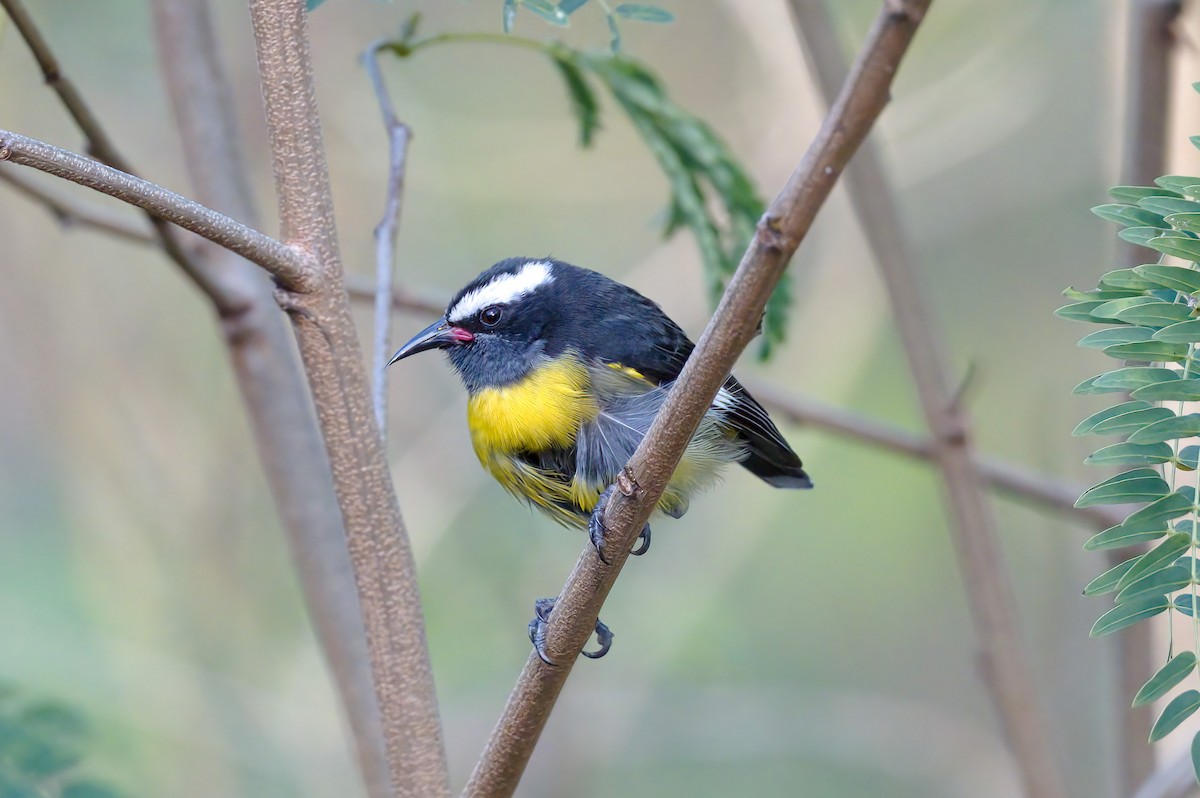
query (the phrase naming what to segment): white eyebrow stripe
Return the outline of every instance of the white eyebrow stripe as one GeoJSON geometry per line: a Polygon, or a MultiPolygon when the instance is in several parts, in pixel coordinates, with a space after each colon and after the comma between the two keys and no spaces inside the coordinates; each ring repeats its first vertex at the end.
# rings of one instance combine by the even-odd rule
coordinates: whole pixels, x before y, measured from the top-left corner
{"type": "Polygon", "coordinates": [[[481,310],[491,305],[503,304],[514,301],[553,281],[550,264],[543,261],[536,261],[525,264],[518,272],[499,275],[487,283],[465,294],[450,310],[446,316],[450,322],[460,322],[475,315],[481,310]]]}

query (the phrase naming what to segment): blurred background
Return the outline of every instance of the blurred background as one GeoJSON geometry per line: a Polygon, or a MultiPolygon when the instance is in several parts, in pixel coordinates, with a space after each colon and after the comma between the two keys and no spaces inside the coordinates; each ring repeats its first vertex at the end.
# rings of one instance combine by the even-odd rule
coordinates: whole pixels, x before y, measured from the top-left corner
{"type": "MultiPolygon", "coordinates": [[[[89,715],[98,738],[88,769],[131,795],[319,796],[360,794],[354,763],[210,310],[190,284],[159,253],[88,231],[63,231],[47,213],[0,185],[0,608],[0,678],[30,696],[62,699],[89,715]]],[[[788,795],[1012,796],[1020,789],[976,668],[975,645],[934,473],[927,465],[853,444],[816,429],[782,425],[818,485],[811,493],[776,492],[736,469],[718,494],[699,497],[683,521],[659,520],[650,557],[630,562],[602,614],[617,634],[611,655],[576,668],[520,789],[523,796],[788,795]]],[[[1090,287],[1113,263],[1115,228],[1088,213],[1117,179],[1125,3],[938,0],[906,60],[878,134],[927,293],[957,374],[976,373],[966,396],[980,450],[1082,484],[1090,442],[1068,436],[1076,421],[1104,405],[1104,397],[1071,397],[1072,386],[1107,367],[1102,355],[1073,346],[1086,329],[1052,317],[1064,286],[1090,287]]],[[[694,336],[709,316],[695,246],[687,234],[660,240],[667,185],[650,154],[606,95],[597,146],[582,152],[559,77],[540,57],[508,48],[459,45],[385,63],[400,115],[414,129],[397,266],[400,283],[446,297],[490,263],[512,254],[553,255],[622,279],[655,299],[694,336]]],[[[535,597],[557,593],[584,540],[531,513],[482,474],[468,443],[461,386],[441,358],[426,355],[392,370],[389,454],[419,566],[432,655],[455,785],[463,783],[529,651],[524,629],[535,597]]],[[[672,26],[625,24],[625,50],[658,70],[676,99],[718,129],[770,199],[802,155],[822,113],[782,1],[662,0],[678,17],[672,26]]],[[[1104,558],[1080,549],[1091,529],[999,498],[996,509],[1043,701],[1075,795],[1114,796],[1113,640],[1086,637],[1106,603],[1079,595],[1104,558]]],[[[858,224],[838,190],[793,263],[794,308],[787,342],[767,364],[746,356],[738,373],[916,431],[923,427],[905,361],[858,224]]],[[[500,3],[329,0],[311,16],[319,93],[347,271],[369,275],[384,190],[386,143],[358,52],[420,9],[423,32],[500,30],[500,3]]],[[[66,3],[30,0],[29,8],[115,140],[148,178],[187,192],[144,2],[66,3]]],[[[13,30],[0,39],[0,125],[77,150],[82,145],[13,30]]],[[[241,3],[217,4],[262,215],[272,219],[272,181],[247,14],[241,3]]],[[[1200,133],[1190,60],[1179,66],[1174,172],[1197,169],[1186,135],[1200,133]]],[[[564,32],[522,13],[516,33],[604,48],[609,38],[600,15],[581,12],[564,32]]],[[[879,4],[876,0],[831,2],[846,48],[857,48],[879,4]]],[[[405,314],[396,319],[396,343],[430,320],[405,314]]],[[[116,204],[80,191],[77,196],[125,215],[116,204]]]]}

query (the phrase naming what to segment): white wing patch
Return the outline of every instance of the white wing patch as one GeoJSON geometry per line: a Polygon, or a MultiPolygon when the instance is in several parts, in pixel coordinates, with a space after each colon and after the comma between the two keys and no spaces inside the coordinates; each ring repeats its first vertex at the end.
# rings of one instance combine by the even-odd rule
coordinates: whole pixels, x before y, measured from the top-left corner
{"type": "Polygon", "coordinates": [[[535,261],[526,264],[516,272],[499,275],[487,283],[466,293],[450,310],[447,315],[449,322],[460,322],[473,316],[486,307],[511,302],[528,295],[541,286],[551,283],[554,279],[549,262],[535,261]]]}

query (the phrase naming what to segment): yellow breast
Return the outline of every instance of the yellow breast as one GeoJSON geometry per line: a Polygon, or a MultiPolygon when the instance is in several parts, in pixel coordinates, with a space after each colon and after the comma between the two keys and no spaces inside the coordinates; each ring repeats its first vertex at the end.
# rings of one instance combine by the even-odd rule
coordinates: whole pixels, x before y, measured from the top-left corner
{"type": "Polygon", "coordinates": [[[487,467],[493,455],[524,451],[540,451],[550,448],[566,448],[574,443],[580,424],[595,417],[597,410],[595,403],[588,395],[588,376],[586,368],[572,357],[562,357],[538,368],[522,379],[510,385],[479,389],[468,399],[468,423],[475,451],[481,462],[487,467]]]}

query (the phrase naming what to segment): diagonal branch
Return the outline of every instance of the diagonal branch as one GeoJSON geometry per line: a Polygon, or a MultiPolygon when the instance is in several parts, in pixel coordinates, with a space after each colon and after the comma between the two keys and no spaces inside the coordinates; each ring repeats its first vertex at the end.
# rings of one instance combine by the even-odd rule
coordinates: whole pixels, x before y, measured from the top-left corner
{"type": "Polygon", "coordinates": [[[848,161],[886,105],[893,77],[931,0],[887,0],[868,36],[852,74],[802,161],[760,222],[754,238],[713,316],[646,436],[627,465],[603,517],[611,565],[600,561],[591,545],[585,547],[550,616],[545,649],[558,666],[550,666],[531,654],[463,794],[471,796],[511,796],[576,658],[592,630],[602,604],[701,419],[739,355],[755,334],[768,298],[848,161]]]}
{"type": "MultiPolygon", "coordinates": [[[[950,386],[941,335],[936,334],[898,217],[897,204],[875,146],[868,140],[846,171],[846,188],[879,268],[934,447],[933,457],[941,470],[947,506],[951,516],[950,530],[979,642],[983,676],[1020,769],[1027,794],[1041,798],[1067,795],[1035,681],[1025,654],[1015,602],[1003,562],[995,519],[970,443],[969,422],[950,386]]],[[[791,0],[799,39],[808,56],[819,87],[826,100],[831,102],[846,73],[844,61],[824,0],[791,0]]]]}
{"type": "Polygon", "coordinates": [[[191,200],[154,184],[72,152],[5,130],[0,130],[0,160],[31,167],[112,196],[195,233],[263,267],[282,283],[296,290],[310,290],[315,280],[313,259],[305,253],[191,200]]]}
{"type": "Polygon", "coordinates": [[[64,226],[90,228],[117,238],[141,244],[161,246],[161,241],[152,234],[146,225],[139,225],[115,215],[105,214],[90,206],[53,194],[20,174],[18,170],[11,168],[0,168],[0,180],[31,201],[42,206],[64,226]]]}

